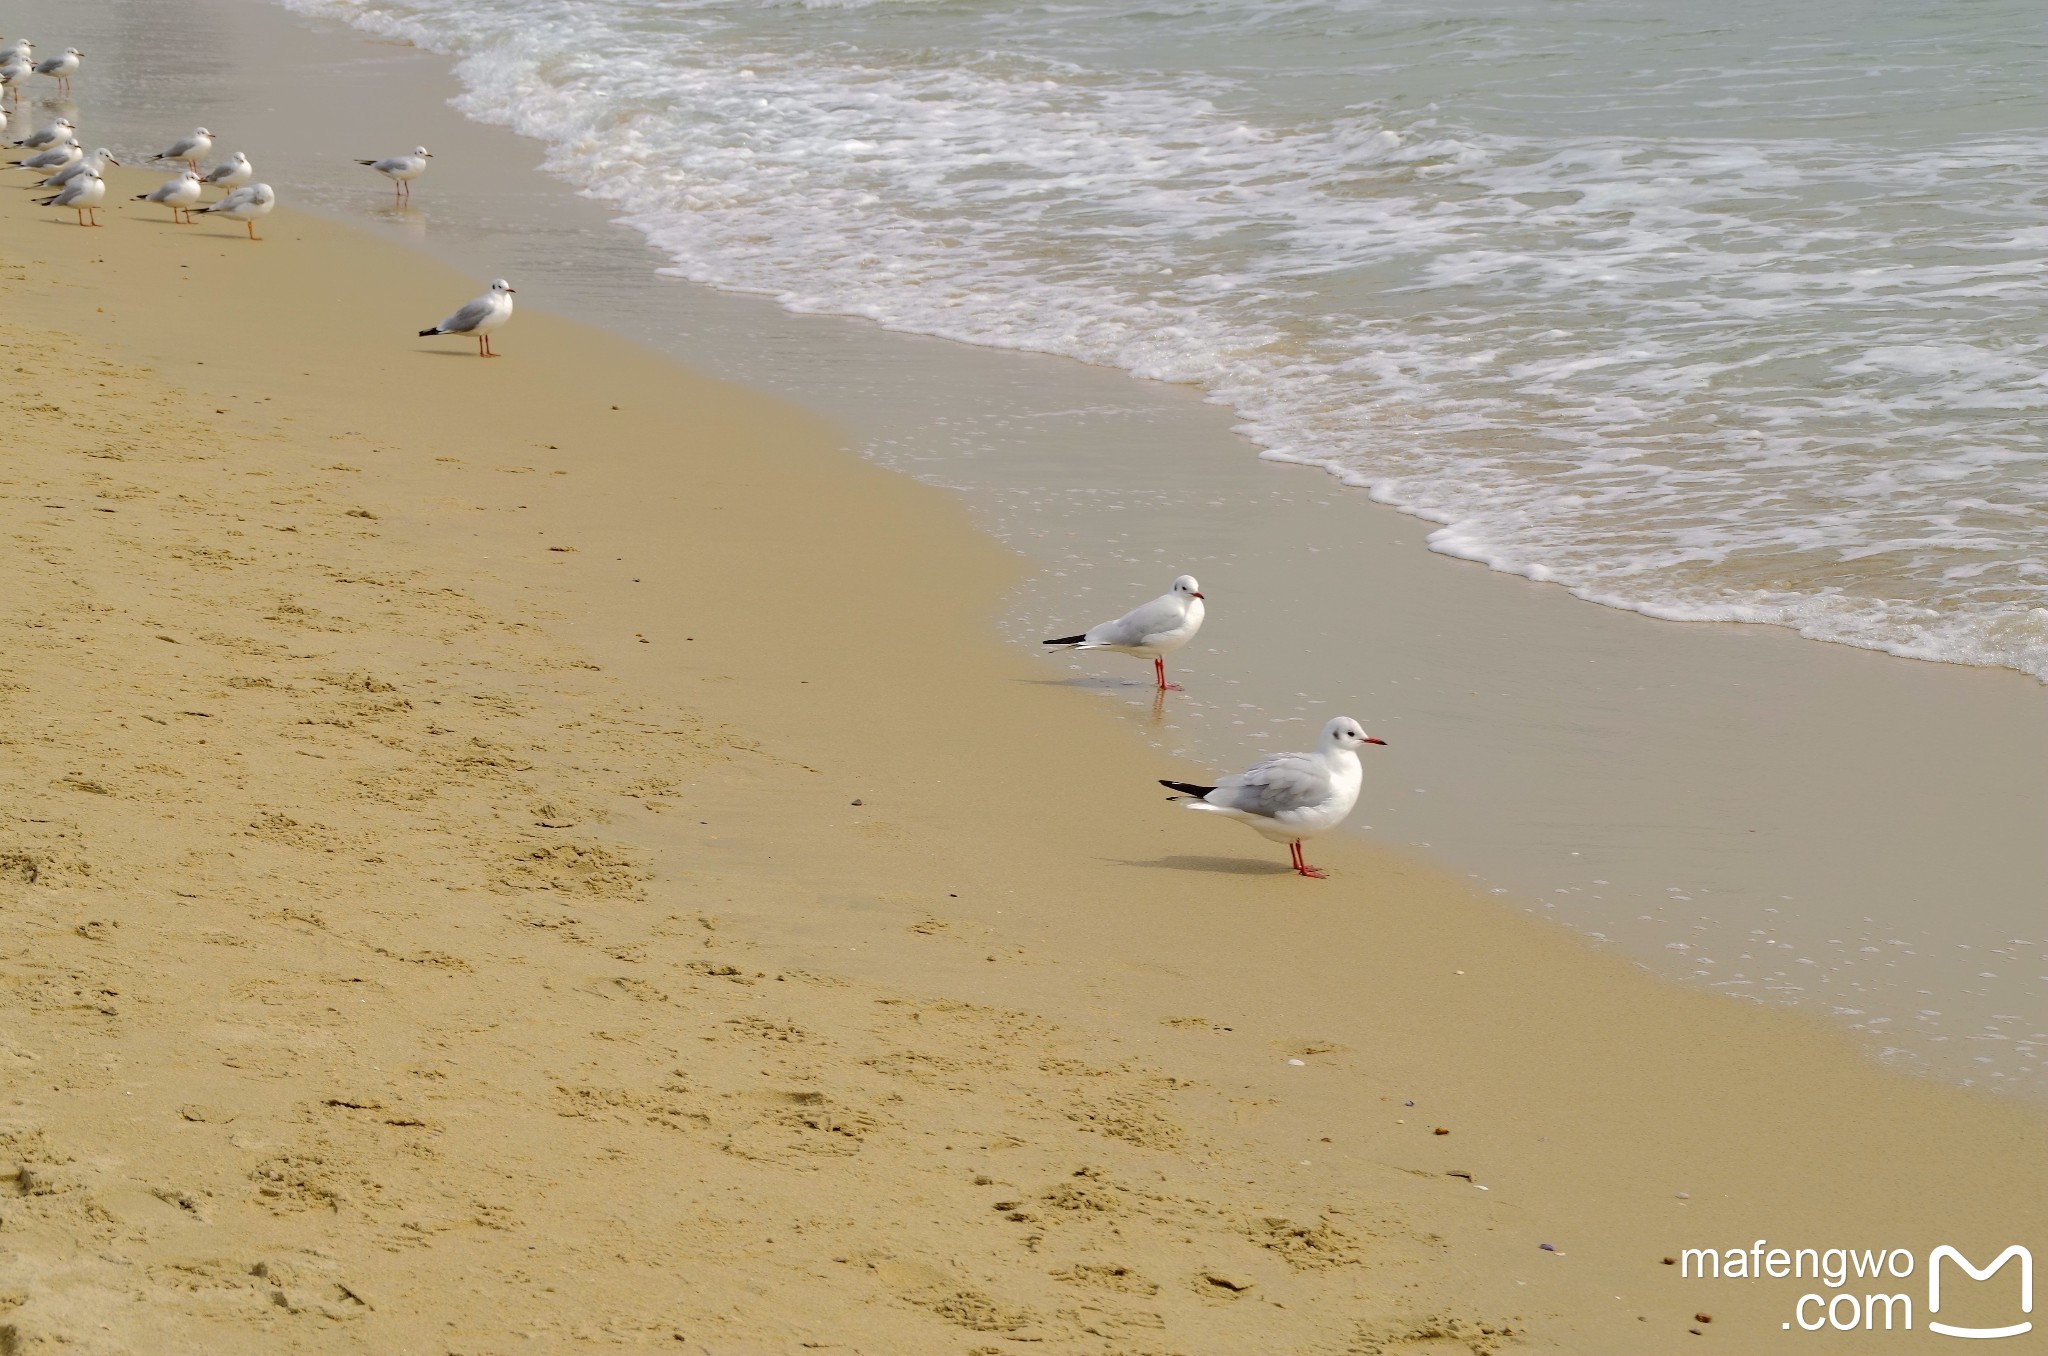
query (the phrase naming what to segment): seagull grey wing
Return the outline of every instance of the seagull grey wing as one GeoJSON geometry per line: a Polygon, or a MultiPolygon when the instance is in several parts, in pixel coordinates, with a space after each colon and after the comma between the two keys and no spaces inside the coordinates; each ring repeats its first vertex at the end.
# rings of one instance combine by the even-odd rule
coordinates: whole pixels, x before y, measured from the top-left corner
{"type": "Polygon", "coordinates": [[[1245,772],[1220,779],[1217,791],[1207,798],[1211,804],[1221,804],[1244,812],[1269,817],[1319,804],[1330,798],[1333,788],[1327,768],[1319,757],[1306,753],[1283,753],[1270,756],[1245,772]]]}
{"type": "Polygon", "coordinates": [[[493,307],[489,298],[478,298],[468,303],[439,324],[438,329],[450,333],[464,333],[472,330],[491,315],[493,307]]]}
{"type": "Polygon", "coordinates": [[[1090,634],[1090,639],[1100,644],[1140,645],[1149,637],[1177,627],[1184,618],[1184,611],[1176,606],[1177,599],[1172,595],[1166,595],[1143,604],[1117,619],[1103,624],[1090,634]]]}

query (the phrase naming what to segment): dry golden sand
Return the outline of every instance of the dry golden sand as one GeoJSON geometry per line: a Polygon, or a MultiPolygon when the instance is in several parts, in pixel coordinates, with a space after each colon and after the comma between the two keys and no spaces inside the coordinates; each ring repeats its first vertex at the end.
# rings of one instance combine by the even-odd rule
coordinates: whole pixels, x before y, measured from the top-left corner
{"type": "Polygon", "coordinates": [[[258,243],[121,209],[87,232],[14,204],[0,212],[12,426],[0,464],[8,579],[0,626],[0,1352],[482,1352],[625,1347],[717,1353],[1653,1352],[1698,1341],[1772,1350],[1790,1292],[1682,1283],[1659,1259],[1681,1246],[1983,1243],[2042,1236],[2044,1155],[2036,1112],[1888,1075],[1807,1022],[1669,988],[1362,842],[1320,844],[1332,882],[1298,882],[1268,845],[1161,804],[1156,763],[1090,702],[995,643],[985,619],[1012,566],[942,497],[859,463],[811,420],[528,308],[482,363],[458,340],[410,339],[477,285],[405,254],[286,211],[258,243]]]}

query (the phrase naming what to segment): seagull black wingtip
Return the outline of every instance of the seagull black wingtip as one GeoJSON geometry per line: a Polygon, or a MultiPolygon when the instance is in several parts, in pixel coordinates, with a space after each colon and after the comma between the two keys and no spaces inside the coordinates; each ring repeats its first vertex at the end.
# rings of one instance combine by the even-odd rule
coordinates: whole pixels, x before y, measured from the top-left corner
{"type": "Polygon", "coordinates": [[[1063,638],[1043,640],[1041,644],[1056,646],[1062,646],[1078,644],[1086,640],[1086,635],[1082,634],[1063,638]]]}
{"type": "Polygon", "coordinates": [[[1181,793],[1199,798],[1204,798],[1217,788],[1213,786],[1204,786],[1161,779],[1158,784],[1181,793]]]}

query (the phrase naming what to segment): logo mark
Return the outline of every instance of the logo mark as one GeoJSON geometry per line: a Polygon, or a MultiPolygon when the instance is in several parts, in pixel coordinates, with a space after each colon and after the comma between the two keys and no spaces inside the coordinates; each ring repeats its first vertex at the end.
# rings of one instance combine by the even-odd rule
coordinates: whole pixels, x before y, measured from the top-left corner
{"type": "MultiPolygon", "coordinates": [[[[2020,1262],[2021,1312],[2029,1315],[2032,1311],[2033,1279],[2031,1252],[2023,1246],[2015,1244],[2006,1249],[1988,1266],[1980,1270],[1951,1245],[1939,1245],[1928,1255],[1929,1287],[1928,1309],[1930,1316],[1939,1312],[1941,1300],[1941,1263],[1944,1258],[1952,1260],[1974,1280],[1986,1281],[2016,1256],[2020,1262]]],[[[1927,1327],[1933,1332],[1958,1338],[1991,1339],[2025,1334],[2032,1329],[2031,1320],[2000,1328],[1981,1328],[1954,1326],[1935,1321],[1931,1317],[1927,1327]]]]}

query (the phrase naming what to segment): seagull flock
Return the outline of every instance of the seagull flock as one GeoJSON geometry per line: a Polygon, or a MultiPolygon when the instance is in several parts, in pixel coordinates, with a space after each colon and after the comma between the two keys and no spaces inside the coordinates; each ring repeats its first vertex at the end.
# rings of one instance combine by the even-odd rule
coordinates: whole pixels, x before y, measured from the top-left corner
{"type": "MultiPolygon", "coordinates": [[[[1326,723],[1316,750],[1271,754],[1243,772],[1219,778],[1213,786],[1165,780],[1159,783],[1178,794],[1168,799],[1188,809],[1233,819],[1269,840],[1289,844],[1292,870],[1303,876],[1320,879],[1326,874],[1304,861],[1303,842],[1340,824],[1354,808],[1363,787],[1363,767],[1358,753],[1365,746],[1386,744],[1349,717],[1337,717],[1326,723]]],[[[1167,593],[1082,633],[1042,642],[1062,650],[1105,650],[1153,660],[1158,693],[1182,690],[1166,680],[1164,658],[1192,640],[1206,617],[1206,600],[1197,580],[1189,574],[1176,578],[1167,593]]]]}
{"type": "MultiPolygon", "coordinates": [[[[215,147],[214,133],[201,126],[147,159],[147,163],[182,165],[178,172],[150,192],[135,195],[135,200],[167,207],[175,225],[193,225],[200,214],[242,224],[250,241],[261,241],[255,223],[274,209],[278,198],[271,185],[257,180],[255,168],[246,154],[238,150],[206,171],[200,168],[215,147]],[[207,190],[223,195],[202,206],[207,190]]],[[[72,210],[80,227],[101,227],[97,214],[107,198],[106,169],[122,164],[106,146],[87,151],[72,118],[61,115],[11,145],[25,153],[12,163],[39,175],[35,187],[54,191],[36,201],[43,206],[72,210]]],[[[52,78],[58,98],[68,96],[85,53],[74,47],[37,62],[34,43],[24,39],[0,39],[0,140],[8,135],[10,123],[21,113],[22,88],[33,75],[52,78]]],[[[477,339],[479,356],[496,357],[488,336],[512,316],[514,289],[501,278],[485,293],[419,336],[454,334],[477,339]]],[[[432,153],[418,145],[410,154],[355,161],[392,181],[395,201],[409,201],[413,182],[426,172],[432,153]]]]}

